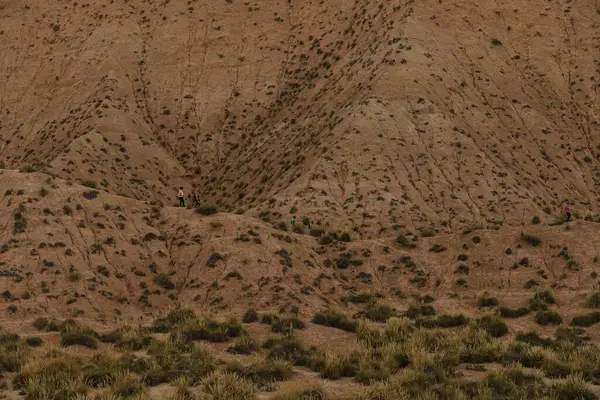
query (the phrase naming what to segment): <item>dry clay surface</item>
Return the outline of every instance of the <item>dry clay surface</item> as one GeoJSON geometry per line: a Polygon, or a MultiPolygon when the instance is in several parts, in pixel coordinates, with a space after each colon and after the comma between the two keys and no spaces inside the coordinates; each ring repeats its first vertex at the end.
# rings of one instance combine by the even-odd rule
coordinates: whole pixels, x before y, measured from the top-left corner
{"type": "Polygon", "coordinates": [[[188,193],[198,185],[206,201],[220,204],[224,210],[244,209],[250,215],[264,214],[272,223],[291,210],[331,229],[352,230],[364,240],[389,235],[393,228],[415,230],[433,225],[445,233],[461,231],[466,225],[503,221],[514,226],[536,214],[551,219],[565,199],[573,200],[581,216],[597,210],[599,145],[600,24],[599,1],[516,1],[337,1],[335,7],[324,1],[273,0],[268,2],[242,1],[41,1],[1,0],[0,11],[0,160],[8,167],[46,169],[65,179],[96,181],[105,191],[147,201],[174,202],[175,188],[183,185],[188,193]]]}
{"type": "MultiPolygon", "coordinates": [[[[0,311],[5,328],[23,333],[33,331],[32,321],[39,316],[49,316],[60,320],[71,316],[99,329],[126,319],[146,324],[179,304],[213,316],[240,315],[249,308],[278,312],[298,306],[302,315],[309,319],[315,311],[330,308],[352,315],[364,311],[359,297],[369,295],[402,315],[415,300],[427,294],[433,297],[438,314],[461,312],[473,316],[486,314],[486,310],[477,307],[477,300],[484,295],[500,299],[501,305],[512,308],[527,307],[535,291],[551,290],[558,302],[552,306],[566,321],[583,310],[589,294],[598,287],[597,270],[600,247],[596,222],[576,221],[573,225],[547,226],[526,224],[518,228],[509,227],[414,239],[415,248],[401,248],[394,240],[333,241],[329,243],[311,236],[279,231],[253,218],[222,213],[208,217],[201,216],[192,210],[169,207],[159,208],[145,203],[76,185],[38,173],[25,174],[4,169],[0,176],[5,192],[2,197],[2,232],[0,256],[0,284],[3,289],[0,311]],[[534,247],[521,237],[534,231],[541,243],[534,247]]],[[[513,330],[546,328],[537,326],[532,315],[507,322],[513,330]]],[[[596,324],[585,332],[591,337],[600,338],[596,324]]]]}

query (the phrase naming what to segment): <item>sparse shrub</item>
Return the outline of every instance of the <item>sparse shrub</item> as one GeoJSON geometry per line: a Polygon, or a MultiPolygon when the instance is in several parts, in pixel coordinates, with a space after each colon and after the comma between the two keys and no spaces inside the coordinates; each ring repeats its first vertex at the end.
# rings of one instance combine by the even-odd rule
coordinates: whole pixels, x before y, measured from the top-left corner
{"type": "Polygon", "coordinates": [[[535,320],[538,324],[543,326],[552,325],[559,325],[562,323],[562,319],[558,313],[551,311],[538,311],[535,316],[535,320]]]}
{"type": "Polygon", "coordinates": [[[175,286],[168,275],[163,273],[162,273],[155,275],[153,278],[153,282],[158,286],[166,290],[171,290],[175,289],[175,286]]]}
{"type": "Polygon", "coordinates": [[[39,330],[43,330],[47,327],[49,322],[47,318],[43,317],[39,317],[33,322],[33,326],[37,329],[39,330]]]}
{"type": "Polygon", "coordinates": [[[253,309],[249,309],[243,316],[242,318],[242,322],[245,323],[252,323],[258,321],[259,316],[257,312],[253,309]]]}
{"type": "Polygon", "coordinates": [[[521,233],[521,240],[530,245],[534,247],[538,247],[541,243],[541,239],[539,237],[532,235],[521,233]]]}
{"type": "Polygon", "coordinates": [[[284,333],[288,332],[293,329],[305,329],[305,324],[301,320],[295,317],[287,317],[285,318],[281,318],[274,322],[272,326],[272,331],[279,333],[284,333]]]}
{"type": "Polygon", "coordinates": [[[332,327],[340,329],[349,332],[356,332],[356,328],[357,326],[356,322],[350,319],[346,316],[335,312],[336,311],[327,310],[323,312],[317,312],[312,319],[312,323],[320,325],[332,327]]]}
{"type": "Polygon", "coordinates": [[[431,252],[435,252],[437,253],[442,252],[447,250],[448,249],[444,246],[438,244],[434,244],[430,249],[429,251],[431,252]]]}
{"type": "Polygon", "coordinates": [[[540,224],[540,222],[541,222],[539,217],[538,216],[534,216],[531,221],[532,224],[540,224]]]}
{"type": "Polygon", "coordinates": [[[201,215],[206,216],[212,215],[217,213],[219,211],[218,210],[217,206],[209,204],[201,204],[196,207],[196,212],[201,215]]]}
{"type": "Polygon", "coordinates": [[[479,244],[481,242],[481,238],[479,236],[475,236],[472,238],[472,242],[476,244],[479,244]]]}
{"type": "Polygon", "coordinates": [[[417,246],[415,244],[410,242],[403,234],[399,234],[396,239],[396,243],[402,248],[411,249],[411,248],[415,248],[417,246]]]}
{"type": "Polygon", "coordinates": [[[432,228],[424,228],[420,230],[420,232],[421,236],[425,238],[435,236],[436,231],[432,228]]]}
{"type": "Polygon", "coordinates": [[[586,302],[586,307],[591,308],[600,308],[600,292],[595,292],[589,296],[586,302]]]}

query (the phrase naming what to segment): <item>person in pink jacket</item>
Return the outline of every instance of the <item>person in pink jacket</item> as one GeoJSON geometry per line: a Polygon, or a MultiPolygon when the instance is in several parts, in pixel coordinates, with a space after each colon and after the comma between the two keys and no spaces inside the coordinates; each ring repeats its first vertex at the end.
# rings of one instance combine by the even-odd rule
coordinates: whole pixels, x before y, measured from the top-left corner
{"type": "Polygon", "coordinates": [[[567,222],[570,222],[572,210],[572,207],[571,202],[567,202],[567,203],[564,210],[564,214],[565,214],[567,218],[567,222]]]}

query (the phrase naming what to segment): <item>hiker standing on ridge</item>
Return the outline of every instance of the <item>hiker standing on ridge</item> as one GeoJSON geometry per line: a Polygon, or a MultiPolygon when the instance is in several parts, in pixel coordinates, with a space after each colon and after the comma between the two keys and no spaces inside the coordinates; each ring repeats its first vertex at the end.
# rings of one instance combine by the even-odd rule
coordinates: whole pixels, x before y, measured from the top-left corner
{"type": "Polygon", "coordinates": [[[564,214],[566,215],[567,219],[566,221],[570,223],[572,210],[571,202],[569,201],[568,200],[564,210],[564,214]]]}
{"type": "Polygon", "coordinates": [[[201,197],[200,189],[198,186],[195,191],[194,198],[197,205],[200,205],[200,201],[201,197]]]}
{"type": "Polygon", "coordinates": [[[183,187],[180,187],[177,197],[179,198],[179,207],[185,207],[184,198],[184,196],[183,187]]]}

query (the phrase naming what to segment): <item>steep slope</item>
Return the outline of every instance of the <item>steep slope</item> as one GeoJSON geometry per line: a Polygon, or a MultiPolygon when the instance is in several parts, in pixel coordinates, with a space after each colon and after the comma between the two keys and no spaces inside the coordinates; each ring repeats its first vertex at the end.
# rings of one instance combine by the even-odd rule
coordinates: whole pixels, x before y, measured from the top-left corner
{"type": "Polygon", "coordinates": [[[565,198],[573,199],[581,216],[596,209],[598,146],[599,27],[597,6],[590,1],[573,8],[569,2],[520,2],[507,6],[493,2],[399,2],[343,1],[335,8],[321,2],[274,1],[266,5],[237,2],[135,2],[38,3],[4,2],[0,10],[2,59],[0,80],[1,160],[8,166],[45,168],[64,178],[96,181],[111,192],[145,200],[172,202],[175,188],[183,184],[188,192],[198,184],[207,201],[219,203],[226,209],[244,208],[275,222],[291,209],[330,229],[353,229],[359,237],[372,237],[397,229],[419,229],[430,226],[453,231],[467,225],[485,225],[491,221],[510,223],[530,218],[534,213],[556,214],[565,198]]]}

